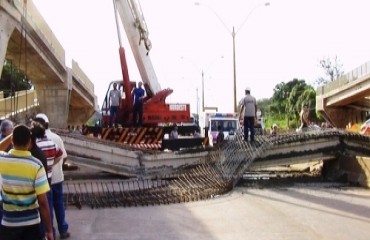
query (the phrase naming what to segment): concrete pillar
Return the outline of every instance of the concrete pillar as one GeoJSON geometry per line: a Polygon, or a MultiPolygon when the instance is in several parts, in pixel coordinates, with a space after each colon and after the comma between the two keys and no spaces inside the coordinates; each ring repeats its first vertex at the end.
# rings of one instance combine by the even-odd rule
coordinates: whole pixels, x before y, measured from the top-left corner
{"type": "Polygon", "coordinates": [[[48,116],[51,128],[67,128],[66,124],[68,119],[69,109],[69,102],[70,90],[46,85],[37,86],[37,93],[40,109],[48,116]]]}
{"type": "MultiPolygon", "coordinates": [[[[71,104],[73,103],[69,104],[69,114],[67,124],[71,126],[80,126],[80,127],[87,122],[92,115],[93,115],[94,111],[95,110],[90,107],[81,107],[80,104],[71,104]]],[[[72,90],[73,86],[73,71],[72,69],[68,69],[68,88],[72,90]]],[[[95,103],[97,102],[96,95],[94,98],[95,103]]],[[[70,96],[70,101],[73,101],[71,97],[70,96]]]]}
{"type": "Polygon", "coordinates": [[[366,157],[356,156],[340,156],[338,159],[324,162],[323,171],[323,177],[329,180],[349,182],[355,184],[365,187],[370,187],[370,158],[366,157]]]}
{"type": "Polygon", "coordinates": [[[39,108],[48,116],[49,120],[49,126],[52,128],[66,128],[69,115],[70,101],[70,97],[72,89],[72,79],[71,75],[67,72],[64,77],[64,82],[49,84],[42,83],[38,84],[35,81],[35,90],[36,90],[39,103],[39,108]]]}
{"type": "Polygon", "coordinates": [[[370,158],[357,156],[358,157],[352,156],[354,157],[343,157],[339,159],[339,170],[347,175],[347,178],[349,182],[357,184],[364,187],[370,187],[370,158]]]}
{"type": "Polygon", "coordinates": [[[68,125],[73,126],[71,125],[77,126],[81,126],[86,123],[93,114],[94,112],[95,111],[90,108],[70,108],[69,111],[69,118],[68,125]]]}
{"type": "Polygon", "coordinates": [[[16,22],[9,15],[4,12],[0,10],[0,79],[2,73],[4,60],[6,55],[8,43],[10,37],[16,26],[16,22]]]}

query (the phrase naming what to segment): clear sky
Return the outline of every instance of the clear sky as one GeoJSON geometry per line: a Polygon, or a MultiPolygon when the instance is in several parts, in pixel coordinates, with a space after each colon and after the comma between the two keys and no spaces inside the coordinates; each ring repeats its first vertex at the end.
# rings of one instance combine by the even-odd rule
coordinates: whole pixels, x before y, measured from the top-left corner
{"type": "MultiPolygon", "coordinates": [[[[141,0],[140,2],[149,31],[149,37],[153,46],[150,55],[153,65],[162,88],[172,88],[175,92],[167,99],[168,103],[190,103],[192,113],[197,112],[197,101],[201,107],[201,93],[202,69],[204,73],[205,95],[205,106],[218,107],[220,112],[233,112],[233,87],[232,26],[237,32],[235,38],[236,46],[237,100],[242,97],[246,86],[252,87],[251,93],[258,99],[271,97],[276,84],[289,81],[294,78],[303,79],[310,83],[324,74],[319,65],[319,61],[326,57],[337,57],[343,65],[343,71],[348,72],[370,60],[370,35],[367,30],[370,1],[364,0],[341,1],[335,0],[271,0],[268,7],[263,6],[266,1],[256,0],[203,0],[198,7],[193,0],[141,0]]],[[[101,105],[110,81],[122,78],[118,50],[119,46],[112,1],[102,0],[33,0],[35,4],[65,49],[67,58],[67,66],[71,66],[71,58],[75,60],[93,82],[98,100],[101,105]]],[[[127,53],[129,73],[132,80],[141,80],[128,42],[122,33],[124,47],[127,53]]]]}

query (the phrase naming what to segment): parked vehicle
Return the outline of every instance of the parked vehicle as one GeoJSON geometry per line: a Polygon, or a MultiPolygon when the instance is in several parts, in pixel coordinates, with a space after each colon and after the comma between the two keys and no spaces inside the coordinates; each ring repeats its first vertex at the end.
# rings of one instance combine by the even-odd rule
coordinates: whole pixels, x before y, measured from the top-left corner
{"type": "Polygon", "coordinates": [[[239,119],[236,113],[221,113],[217,112],[215,113],[206,113],[204,114],[203,125],[205,132],[209,139],[209,144],[212,146],[216,144],[217,140],[218,130],[218,126],[221,126],[221,128],[224,134],[224,139],[227,140],[231,139],[235,136],[237,131],[240,131],[239,119]]]}

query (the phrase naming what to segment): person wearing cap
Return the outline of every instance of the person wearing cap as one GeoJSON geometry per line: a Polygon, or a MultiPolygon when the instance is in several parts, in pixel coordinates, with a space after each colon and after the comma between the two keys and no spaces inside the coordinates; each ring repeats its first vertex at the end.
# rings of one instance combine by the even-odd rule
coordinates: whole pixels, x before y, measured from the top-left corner
{"type": "MultiPolygon", "coordinates": [[[[43,152],[47,160],[47,164],[46,171],[48,176],[48,180],[50,184],[51,182],[53,170],[53,166],[59,162],[57,161],[60,161],[63,154],[62,150],[59,148],[55,142],[47,137],[45,133],[45,129],[46,123],[44,119],[43,118],[39,118],[35,117],[31,123],[31,129],[35,129],[39,130],[39,133],[36,140],[36,144],[43,152]],[[43,127],[44,131],[42,132],[41,128],[42,129],[43,127]]],[[[50,196],[50,200],[52,201],[52,197],[50,196]]]]}
{"type": "Polygon", "coordinates": [[[257,114],[257,107],[256,98],[251,95],[250,93],[251,89],[247,86],[245,90],[245,95],[241,100],[239,104],[240,105],[245,108],[244,109],[244,117],[243,121],[244,131],[244,141],[248,141],[249,132],[250,130],[250,142],[254,142],[255,131],[254,126],[257,114]]]}
{"type": "MultiPolygon", "coordinates": [[[[35,117],[31,123],[31,126],[33,130],[39,130],[38,134],[39,133],[37,138],[35,142],[37,146],[43,153],[45,158],[46,158],[47,162],[46,170],[49,184],[51,184],[52,175],[53,171],[53,166],[58,163],[61,159],[62,155],[63,154],[61,150],[55,143],[55,142],[48,138],[45,133],[45,127],[46,123],[44,119],[43,118],[39,118],[35,117]]],[[[53,195],[51,190],[47,194],[49,205],[51,217],[52,220],[53,218],[53,195]]],[[[41,229],[44,230],[44,228],[41,229]]]]}
{"type": "Polygon", "coordinates": [[[26,126],[21,124],[16,126],[12,133],[13,148],[7,153],[2,152],[0,156],[0,173],[3,179],[3,185],[1,189],[1,194],[3,197],[3,217],[0,226],[0,239],[4,240],[9,239],[19,239],[24,240],[31,239],[40,240],[45,239],[40,227],[41,222],[40,217],[46,229],[46,239],[50,240],[54,239],[52,228],[48,202],[46,194],[50,189],[44,167],[40,160],[32,156],[29,150],[31,143],[31,134],[30,129],[26,126]]]}
{"type": "Polygon", "coordinates": [[[68,231],[69,226],[65,218],[64,198],[63,193],[63,185],[64,177],[63,168],[63,164],[67,158],[67,154],[64,145],[63,141],[60,136],[52,132],[49,128],[49,120],[47,116],[43,113],[36,114],[36,118],[42,118],[45,122],[45,133],[46,137],[52,140],[59,148],[62,152],[62,159],[58,163],[53,166],[52,171],[51,187],[53,202],[53,207],[58,226],[58,229],[61,239],[65,239],[70,237],[70,233],[68,231]]]}

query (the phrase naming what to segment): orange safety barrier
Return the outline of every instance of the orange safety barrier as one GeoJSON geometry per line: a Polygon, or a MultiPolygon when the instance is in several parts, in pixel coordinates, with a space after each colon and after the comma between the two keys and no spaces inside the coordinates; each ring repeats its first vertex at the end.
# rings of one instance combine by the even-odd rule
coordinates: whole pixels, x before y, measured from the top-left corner
{"type": "Polygon", "coordinates": [[[102,139],[108,140],[120,143],[131,144],[158,144],[163,139],[164,133],[163,128],[155,127],[140,127],[136,128],[103,128],[101,136],[102,139]]]}

